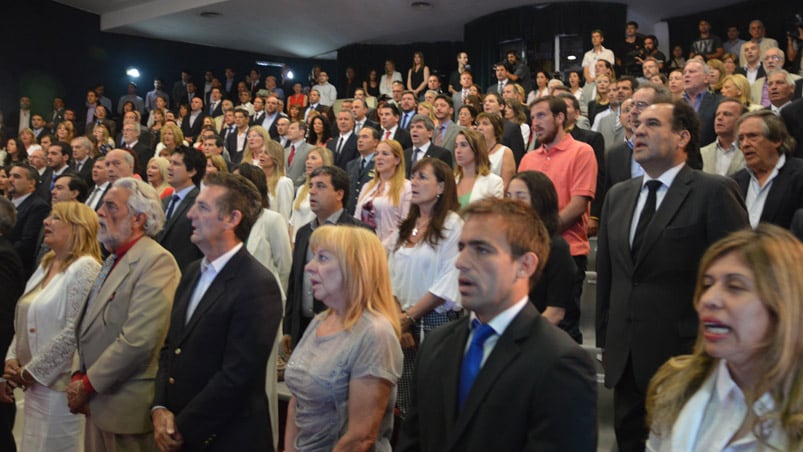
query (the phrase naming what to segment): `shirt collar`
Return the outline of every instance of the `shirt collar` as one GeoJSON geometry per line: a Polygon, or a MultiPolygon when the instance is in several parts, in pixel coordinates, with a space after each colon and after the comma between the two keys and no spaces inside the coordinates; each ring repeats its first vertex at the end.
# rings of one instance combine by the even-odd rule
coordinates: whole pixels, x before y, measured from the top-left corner
{"type": "Polygon", "coordinates": [[[244,243],[240,242],[239,243],[223,254],[214,260],[209,262],[205,256],[202,260],[201,265],[202,272],[211,267],[214,271],[215,274],[218,274],[225,266],[234,255],[242,248],[243,244],[244,243]]]}
{"type": "MultiPolygon", "coordinates": [[[[744,402],[744,394],[732,378],[728,368],[727,367],[727,360],[721,359],[717,368],[717,374],[715,384],[715,390],[718,397],[721,403],[730,398],[744,402]]],[[[772,411],[775,407],[775,403],[770,393],[765,393],[753,403],[752,410],[758,416],[763,416],[772,411]]]]}
{"type": "Polygon", "coordinates": [[[716,145],[717,149],[721,150],[724,152],[729,152],[739,150],[738,146],[736,144],[736,140],[733,141],[730,146],[726,148],[721,145],[719,137],[717,137],[716,140],[716,145]]]}
{"type": "Polygon", "coordinates": [[[183,189],[174,192],[174,195],[178,195],[179,201],[182,201],[187,195],[195,186],[194,183],[183,189]]]}
{"type": "MultiPolygon", "coordinates": [[[[341,208],[325,219],[324,224],[336,224],[345,209],[341,208]]],[[[310,223],[311,229],[314,230],[321,225],[319,224],[317,216],[310,223]]]]}
{"type": "Polygon", "coordinates": [[[678,165],[667,170],[658,177],[654,178],[651,177],[645,172],[643,176],[641,188],[643,189],[647,182],[653,180],[658,180],[666,187],[670,187],[674,179],[686,163],[685,162],[678,165]]]}
{"type": "Polygon", "coordinates": [[[542,154],[553,153],[553,152],[566,150],[569,144],[574,140],[569,133],[564,131],[564,137],[559,141],[552,144],[547,150],[546,144],[542,144],[536,151],[542,154]]]}
{"type": "MultiPolygon", "coordinates": [[[[497,315],[487,323],[494,331],[497,335],[501,336],[514,319],[530,300],[526,295],[512,306],[506,309],[497,315]]],[[[477,318],[475,313],[471,311],[471,320],[477,318]]],[[[471,327],[472,322],[469,322],[469,327],[471,327]]]]}
{"type": "Polygon", "coordinates": [[[17,208],[29,197],[34,193],[33,192],[14,198],[12,198],[12,202],[17,208]]]}
{"type": "Polygon", "coordinates": [[[129,242],[117,248],[114,252],[116,255],[116,262],[119,262],[124,255],[145,235],[143,234],[129,242]]]}

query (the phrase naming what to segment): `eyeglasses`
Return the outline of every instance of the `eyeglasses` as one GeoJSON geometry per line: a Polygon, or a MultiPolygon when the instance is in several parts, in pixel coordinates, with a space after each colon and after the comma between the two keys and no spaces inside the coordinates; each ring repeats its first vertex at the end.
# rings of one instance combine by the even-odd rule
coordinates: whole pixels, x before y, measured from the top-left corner
{"type": "Polygon", "coordinates": [[[781,61],[782,57],[778,55],[766,55],[764,58],[765,61],[771,60],[774,61],[781,61]]]}

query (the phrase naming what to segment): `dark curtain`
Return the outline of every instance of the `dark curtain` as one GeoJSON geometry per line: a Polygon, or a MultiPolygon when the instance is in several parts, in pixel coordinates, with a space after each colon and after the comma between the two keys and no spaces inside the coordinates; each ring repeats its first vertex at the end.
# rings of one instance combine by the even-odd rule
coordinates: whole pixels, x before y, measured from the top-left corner
{"type": "MultiPolygon", "coordinates": [[[[553,49],[554,35],[563,34],[579,34],[584,40],[586,49],[591,48],[590,31],[594,29],[602,30],[606,38],[603,46],[615,49],[618,42],[623,38],[626,21],[626,5],[614,3],[580,2],[540,4],[510,9],[485,16],[464,25],[464,42],[469,55],[475,83],[486,86],[494,81],[492,68],[495,63],[501,60],[500,45],[506,41],[523,39],[529,50],[540,49],[553,49]]],[[[540,69],[548,70],[552,68],[538,67],[531,63],[529,68],[534,72],[540,69]]]]}
{"type": "Polygon", "coordinates": [[[803,4],[799,3],[795,5],[787,0],[760,0],[744,2],[695,14],[667,19],[670,39],[670,49],[676,45],[681,45],[684,50],[684,56],[688,57],[691,43],[699,37],[698,23],[701,19],[705,19],[711,24],[712,32],[723,40],[727,40],[727,28],[734,25],[739,28],[741,39],[750,40],[749,29],[749,21],[759,19],[764,23],[766,30],[766,36],[777,40],[780,48],[786,51],[787,37],[787,30],[792,28],[795,13],[803,13],[803,4]]]}

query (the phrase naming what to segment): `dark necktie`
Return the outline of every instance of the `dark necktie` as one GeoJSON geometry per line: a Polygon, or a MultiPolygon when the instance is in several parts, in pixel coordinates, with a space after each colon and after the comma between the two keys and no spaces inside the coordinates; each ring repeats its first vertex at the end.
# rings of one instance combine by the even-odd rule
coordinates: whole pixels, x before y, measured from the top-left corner
{"type": "Polygon", "coordinates": [[[419,159],[419,155],[421,151],[419,148],[415,148],[413,152],[412,161],[412,165],[414,165],[419,159]]]}
{"type": "Polygon", "coordinates": [[[344,141],[342,136],[340,136],[336,147],[336,153],[339,154],[341,153],[342,149],[343,141],[344,141]]]}
{"type": "Polygon", "coordinates": [[[177,204],[178,204],[180,198],[179,195],[175,194],[171,197],[171,201],[166,214],[166,220],[170,220],[177,204]]]}
{"type": "Polygon", "coordinates": [[[645,232],[650,222],[654,215],[656,207],[657,190],[661,187],[662,182],[658,180],[652,180],[645,183],[649,191],[645,204],[639,217],[631,248],[631,253],[633,257],[637,256],[640,247],[641,247],[645,232]]]}
{"type": "Polygon", "coordinates": [[[368,160],[366,159],[362,159],[361,162],[361,166],[360,168],[361,172],[364,171],[368,163],[368,160]]]}
{"type": "Polygon", "coordinates": [[[476,317],[472,322],[473,335],[468,350],[462,360],[459,387],[458,410],[462,410],[463,407],[471,388],[480,370],[482,362],[485,341],[496,332],[490,325],[481,323],[476,317]]]}

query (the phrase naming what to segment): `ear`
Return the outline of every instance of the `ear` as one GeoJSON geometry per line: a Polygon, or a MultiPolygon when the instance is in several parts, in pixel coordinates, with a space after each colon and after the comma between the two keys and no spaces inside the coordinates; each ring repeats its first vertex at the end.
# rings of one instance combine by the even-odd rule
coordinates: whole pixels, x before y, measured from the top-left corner
{"type": "Polygon", "coordinates": [[[538,256],[533,252],[528,252],[518,258],[519,266],[516,276],[518,278],[524,278],[529,280],[536,271],[538,266],[539,260],[538,256]]]}
{"type": "Polygon", "coordinates": [[[686,149],[686,147],[690,141],[691,137],[691,136],[689,131],[684,129],[679,132],[678,133],[680,140],[678,144],[684,149],[686,149]]]}
{"type": "Polygon", "coordinates": [[[234,210],[228,214],[228,218],[226,222],[226,228],[233,230],[240,224],[243,218],[242,212],[238,210],[234,210]]]}

